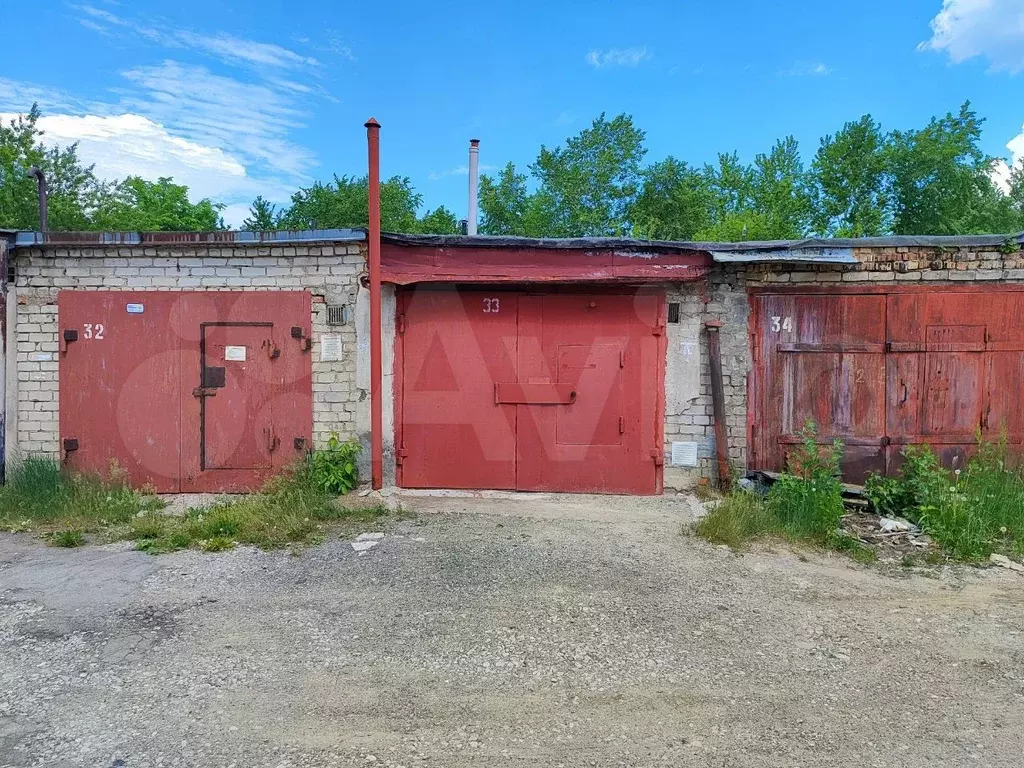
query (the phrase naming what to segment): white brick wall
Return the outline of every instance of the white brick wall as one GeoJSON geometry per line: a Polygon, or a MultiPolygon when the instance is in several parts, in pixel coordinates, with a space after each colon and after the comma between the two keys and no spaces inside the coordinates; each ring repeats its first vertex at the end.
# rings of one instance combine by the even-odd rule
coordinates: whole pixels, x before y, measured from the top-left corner
{"type": "Polygon", "coordinates": [[[352,319],[345,326],[327,326],[327,304],[348,304],[353,318],[359,278],[366,264],[362,243],[344,242],[288,246],[257,245],[168,247],[104,247],[21,249],[15,252],[16,288],[9,300],[17,302],[17,326],[13,335],[17,373],[17,451],[24,455],[59,455],[58,410],[58,347],[57,292],[62,289],[139,290],[242,290],[309,289],[313,296],[311,325],[312,337],[313,441],[319,447],[336,431],[343,439],[355,435],[356,404],[367,395],[355,388],[356,328],[352,319]],[[321,362],[319,343],[322,333],[341,334],[343,351],[341,362],[321,362]]]}

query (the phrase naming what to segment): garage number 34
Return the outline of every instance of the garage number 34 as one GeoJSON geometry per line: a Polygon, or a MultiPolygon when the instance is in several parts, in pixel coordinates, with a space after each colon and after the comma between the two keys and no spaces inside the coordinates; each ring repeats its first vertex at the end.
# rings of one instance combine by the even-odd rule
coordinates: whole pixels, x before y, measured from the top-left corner
{"type": "Polygon", "coordinates": [[[771,328],[772,332],[791,332],[793,329],[793,322],[792,317],[773,316],[771,319],[771,328]]]}

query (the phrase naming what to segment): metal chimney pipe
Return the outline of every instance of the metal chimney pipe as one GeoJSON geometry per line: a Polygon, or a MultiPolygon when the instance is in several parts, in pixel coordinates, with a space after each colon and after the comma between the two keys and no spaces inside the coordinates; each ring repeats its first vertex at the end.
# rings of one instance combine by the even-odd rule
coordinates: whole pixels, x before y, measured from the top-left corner
{"type": "Polygon", "coordinates": [[[383,484],[382,355],[381,257],[380,169],[379,160],[379,144],[380,124],[372,117],[364,124],[367,131],[368,161],[368,254],[370,324],[371,475],[371,485],[373,489],[381,489],[383,484]]]}
{"type": "Polygon", "coordinates": [[[469,190],[467,235],[477,235],[478,201],[478,183],[479,139],[471,139],[469,153],[469,190]]]}
{"type": "Polygon", "coordinates": [[[48,232],[48,212],[47,189],[46,177],[42,169],[37,166],[32,166],[29,170],[27,175],[36,178],[37,182],[40,225],[40,232],[48,232]]]}

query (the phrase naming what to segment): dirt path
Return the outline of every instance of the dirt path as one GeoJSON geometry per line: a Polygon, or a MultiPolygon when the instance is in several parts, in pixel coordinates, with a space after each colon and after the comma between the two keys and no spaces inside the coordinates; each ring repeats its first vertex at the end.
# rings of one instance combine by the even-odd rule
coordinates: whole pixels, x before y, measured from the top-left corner
{"type": "Polygon", "coordinates": [[[946,571],[936,577],[889,575],[836,558],[760,553],[738,557],[677,532],[691,512],[689,501],[540,497],[518,500],[500,498],[412,498],[421,516],[401,524],[364,556],[337,539],[298,556],[243,550],[214,555],[183,553],[155,558],[114,546],[60,552],[22,536],[0,535],[0,766],[523,766],[1020,766],[1024,734],[1024,578],[1005,571],[946,571]]]}

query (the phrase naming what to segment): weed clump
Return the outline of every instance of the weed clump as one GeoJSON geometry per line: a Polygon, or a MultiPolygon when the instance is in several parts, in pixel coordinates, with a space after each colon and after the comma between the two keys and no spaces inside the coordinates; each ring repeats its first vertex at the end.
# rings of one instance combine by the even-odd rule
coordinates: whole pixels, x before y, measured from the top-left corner
{"type": "MultiPolygon", "coordinates": [[[[9,465],[6,484],[0,488],[0,530],[56,532],[50,543],[73,540],[72,532],[81,534],[96,532],[110,526],[125,523],[141,512],[161,509],[164,503],[149,492],[132,489],[125,472],[113,463],[106,477],[69,471],[51,459],[27,458],[9,465]]],[[[58,546],[79,546],[81,541],[76,544],[58,544],[58,546]]]]}
{"type": "Polygon", "coordinates": [[[1024,555],[1024,474],[1019,466],[1012,466],[1005,437],[994,443],[979,439],[976,451],[963,468],[945,469],[928,446],[910,446],[904,452],[904,462],[897,477],[870,477],[865,486],[865,495],[880,514],[904,517],[916,523],[937,541],[949,556],[959,561],[979,561],[1000,550],[1024,555]]]}

